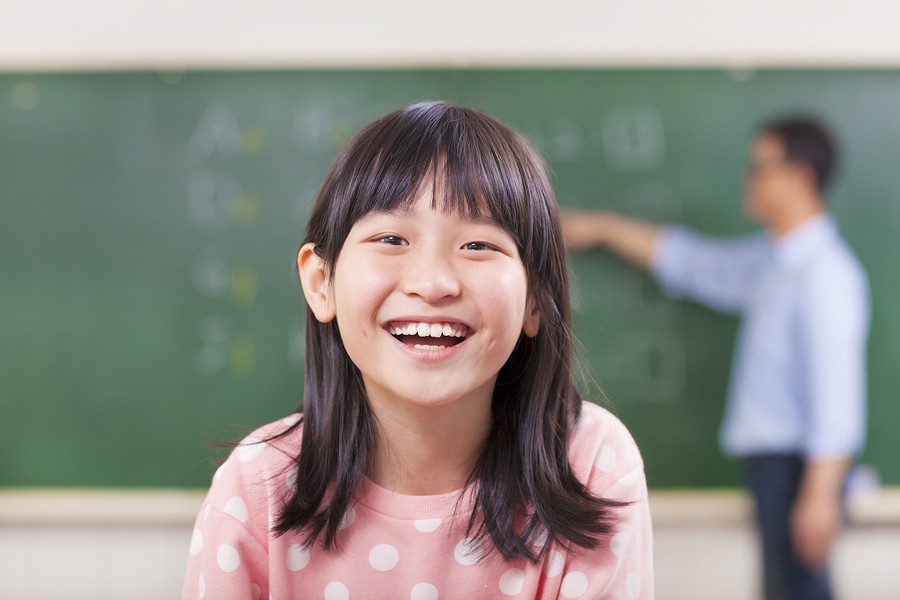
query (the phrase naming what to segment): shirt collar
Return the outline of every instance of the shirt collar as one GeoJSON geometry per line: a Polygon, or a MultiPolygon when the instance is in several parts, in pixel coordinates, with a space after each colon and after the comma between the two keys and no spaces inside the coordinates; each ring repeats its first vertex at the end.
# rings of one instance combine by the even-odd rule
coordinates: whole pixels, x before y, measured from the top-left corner
{"type": "Polygon", "coordinates": [[[788,266],[796,265],[824,246],[835,237],[837,230],[834,221],[826,212],[810,219],[784,236],[770,241],[776,262],[788,266]]]}

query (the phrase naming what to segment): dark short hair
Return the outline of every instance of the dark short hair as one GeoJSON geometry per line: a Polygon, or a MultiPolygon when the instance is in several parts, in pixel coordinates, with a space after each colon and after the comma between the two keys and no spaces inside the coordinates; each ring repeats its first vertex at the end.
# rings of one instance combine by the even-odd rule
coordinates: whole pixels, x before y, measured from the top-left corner
{"type": "Polygon", "coordinates": [[[817,189],[820,193],[824,193],[832,180],[838,164],[838,149],[834,138],[827,128],[819,119],[806,115],[792,115],[771,120],[759,128],[760,133],[774,135],[782,141],[785,151],[785,158],[789,161],[809,166],[813,172],[817,189]]]}

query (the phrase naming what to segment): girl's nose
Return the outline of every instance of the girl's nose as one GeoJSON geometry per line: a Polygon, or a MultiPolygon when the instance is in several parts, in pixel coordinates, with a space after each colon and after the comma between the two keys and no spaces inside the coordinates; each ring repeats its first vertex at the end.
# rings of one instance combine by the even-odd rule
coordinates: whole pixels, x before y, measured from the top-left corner
{"type": "Polygon", "coordinates": [[[430,253],[423,253],[411,259],[405,270],[402,285],[402,290],[405,294],[419,297],[429,303],[434,303],[446,298],[458,296],[461,290],[461,284],[450,260],[445,257],[430,253]]]}

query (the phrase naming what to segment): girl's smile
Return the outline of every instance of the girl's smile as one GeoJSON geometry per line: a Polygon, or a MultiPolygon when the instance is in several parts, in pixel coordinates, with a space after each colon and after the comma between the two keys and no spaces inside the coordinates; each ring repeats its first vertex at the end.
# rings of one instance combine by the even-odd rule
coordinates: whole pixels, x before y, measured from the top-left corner
{"type": "Polygon", "coordinates": [[[399,341],[418,350],[437,350],[453,348],[464,342],[470,328],[465,324],[442,319],[437,321],[410,320],[392,321],[386,329],[399,341]]]}

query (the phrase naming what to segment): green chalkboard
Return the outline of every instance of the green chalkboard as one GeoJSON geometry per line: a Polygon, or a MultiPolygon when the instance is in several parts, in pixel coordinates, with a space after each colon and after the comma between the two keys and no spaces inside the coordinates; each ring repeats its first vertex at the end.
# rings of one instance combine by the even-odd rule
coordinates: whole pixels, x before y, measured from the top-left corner
{"type": "MultiPolygon", "coordinates": [[[[361,71],[0,74],[0,486],[203,486],[222,451],[209,443],[229,440],[300,405],[303,375],[302,300],[292,265],[311,199],[340,145],[362,124],[403,104],[426,98],[448,99],[489,111],[529,136],[547,158],[561,205],[606,208],[655,219],[683,222],[714,233],[733,234],[751,230],[738,211],[747,142],[759,120],[773,113],[808,107],[834,124],[845,147],[844,171],[832,195],[834,214],[870,276],[875,304],[870,353],[870,432],[866,457],[888,483],[900,484],[900,455],[897,445],[900,333],[900,71],[542,70],[441,70],[433,71],[361,71]]],[[[735,319],[662,297],[651,280],[600,251],[574,258],[576,324],[587,372],[605,388],[615,411],[629,426],[644,451],[651,487],[736,485],[735,467],[720,455],[716,441],[736,325],[735,319]]]]}

